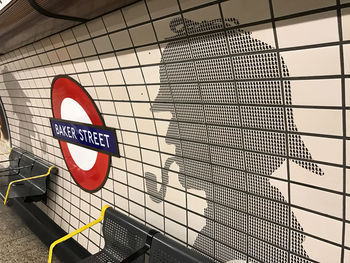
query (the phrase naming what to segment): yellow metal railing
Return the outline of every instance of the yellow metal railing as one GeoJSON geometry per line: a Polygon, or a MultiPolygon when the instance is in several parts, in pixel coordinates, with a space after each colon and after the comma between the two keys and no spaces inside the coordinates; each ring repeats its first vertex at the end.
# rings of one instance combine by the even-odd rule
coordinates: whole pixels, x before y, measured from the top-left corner
{"type": "Polygon", "coordinates": [[[106,205],[102,208],[100,217],[86,225],[80,228],[53,242],[50,246],[49,252],[48,263],[51,263],[52,261],[53,250],[56,245],[67,240],[72,237],[93,226],[101,222],[104,218],[105,213],[106,209],[110,207],[109,205],[106,205]]]}
{"type": "Polygon", "coordinates": [[[16,183],[29,180],[45,177],[49,175],[51,171],[54,167],[55,166],[51,166],[48,170],[48,172],[46,174],[40,175],[35,176],[21,179],[15,180],[9,183],[5,197],[4,201],[4,205],[6,205],[7,201],[11,186],[15,183],[16,183]]]}

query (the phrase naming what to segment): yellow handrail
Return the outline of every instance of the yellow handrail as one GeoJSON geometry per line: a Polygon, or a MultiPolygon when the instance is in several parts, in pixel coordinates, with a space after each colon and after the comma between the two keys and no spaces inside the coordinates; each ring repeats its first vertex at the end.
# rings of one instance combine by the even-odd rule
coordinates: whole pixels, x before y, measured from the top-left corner
{"type": "Polygon", "coordinates": [[[100,222],[104,219],[104,217],[106,209],[110,207],[109,205],[106,205],[102,208],[101,213],[101,214],[99,218],[80,228],[53,242],[50,246],[49,252],[48,263],[51,263],[52,261],[53,250],[56,245],[67,240],[72,237],[91,227],[100,222]]]}
{"type": "Polygon", "coordinates": [[[45,177],[49,175],[51,171],[54,167],[55,166],[51,166],[48,170],[49,171],[45,174],[31,177],[15,180],[9,183],[6,194],[4,201],[4,205],[6,205],[10,189],[13,184],[19,182],[35,179],[45,177]]]}

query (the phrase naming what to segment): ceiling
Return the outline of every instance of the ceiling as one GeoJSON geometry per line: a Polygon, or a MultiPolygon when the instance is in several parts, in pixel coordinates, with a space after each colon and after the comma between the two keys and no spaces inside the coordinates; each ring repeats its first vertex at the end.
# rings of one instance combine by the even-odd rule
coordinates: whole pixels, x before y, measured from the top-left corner
{"type": "Polygon", "coordinates": [[[12,0],[5,8],[0,11],[0,54],[5,53],[14,49],[30,43],[78,24],[85,20],[88,20],[137,1],[138,0],[101,0],[99,1],[93,0],[12,0]],[[53,15],[56,14],[80,18],[79,21],[68,20],[49,17],[47,15],[53,15]],[[30,2],[36,3],[46,15],[43,14],[33,8],[30,2]]]}

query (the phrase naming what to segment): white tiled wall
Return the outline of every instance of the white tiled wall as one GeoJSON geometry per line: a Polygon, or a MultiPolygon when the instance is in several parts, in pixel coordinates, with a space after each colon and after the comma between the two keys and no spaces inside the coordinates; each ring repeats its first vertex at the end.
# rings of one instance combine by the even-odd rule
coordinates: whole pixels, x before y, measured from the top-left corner
{"type": "MultiPolygon", "coordinates": [[[[275,0],[240,0],[220,1],[198,0],[144,0],[0,56],[0,94],[8,116],[13,144],[24,148],[57,165],[60,171],[59,176],[52,178],[47,205],[38,204],[50,217],[66,231],[71,231],[98,217],[100,208],[105,204],[109,204],[222,262],[263,262],[267,263],[350,262],[350,83],[349,79],[350,61],[350,1],[322,0],[295,1],[275,0]],[[50,92],[52,78],[60,74],[69,75],[81,83],[95,101],[107,125],[116,129],[122,158],[113,157],[108,180],[101,190],[92,194],[83,191],[74,182],[66,166],[57,140],[52,137],[49,120],[52,116],[50,92]],[[175,156],[194,163],[190,168],[175,161],[169,168],[169,181],[164,198],[156,203],[146,183],[145,174],[150,172],[156,176],[158,190],[162,181],[161,171],[168,159],[175,156]],[[260,132],[282,136],[262,138],[250,146],[246,132],[260,132]],[[175,30],[183,29],[182,36],[169,26],[177,19],[185,19],[186,29],[179,23],[175,30]],[[292,142],[288,144],[285,135],[301,139],[294,150],[292,142]],[[151,110],[157,104],[162,104],[167,110],[163,111],[151,110]],[[235,112],[239,112],[238,125],[234,124],[235,112]],[[241,114],[250,107],[251,111],[246,118],[241,114]],[[315,164],[321,172],[317,172],[307,164],[315,164]],[[168,81],[161,78],[165,67],[168,81]],[[307,149],[303,156],[295,153],[302,149],[307,149]],[[249,164],[249,154],[254,154],[253,163],[249,164]],[[232,84],[228,91],[219,86],[232,84]],[[241,159],[242,167],[232,169],[241,159]],[[243,118],[253,121],[241,125],[243,118]],[[278,110],[283,121],[278,123],[278,110]],[[264,107],[268,110],[263,114],[259,113],[264,107]],[[292,120],[287,119],[292,108],[292,120]],[[170,133],[180,131],[180,137],[170,133]],[[234,95],[243,87],[241,95],[234,95]],[[182,146],[182,156],[177,152],[182,146]],[[207,84],[215,89],[204,88],[207,84]],[[234,69],[232,74],[227,65],[234,69]]],[[[100,225],[76,237],[78,241],[92,253],[97,252],[103,245],[100,225]]]]}

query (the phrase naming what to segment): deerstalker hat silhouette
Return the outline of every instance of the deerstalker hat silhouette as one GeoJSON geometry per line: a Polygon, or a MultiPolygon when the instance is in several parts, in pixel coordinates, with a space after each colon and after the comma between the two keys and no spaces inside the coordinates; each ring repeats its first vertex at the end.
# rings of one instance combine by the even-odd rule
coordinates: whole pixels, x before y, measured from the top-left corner
{"type": "MultiPolygon", "coordinates": [[[[218,19],[207,21],[197,22],[179,17],[172,20],[169,25],[174,34],[170,39],[163,52],[160,68],[160,90],[151,108],[154,112],[161,111],[170,111],[173,115],[172,122],[198,124],[196,128],[205,126],[214,132],[207,134],[207,140],[199,140],[200,143],[211,143],[216,140],[212,136],[221,136],[221,145],[227,147],[233,147],[245,152],[246,165],[248,170],[259,174],[270,175],[283,163],[287,154],[287,142],[289,147],[289,156],[294,163],[319,175],[325,174],[316,163],[311,162],[312,157],[297,130],[294,120],[293,111],[290,107],[292,99],[291,94],[290,82],[280,78],[289,76],[288,68],[283,59],[278,60],[278,56],[272,46],[259,40],[252,38],[250,33],[243,30],[236,19],[218,19]],[[228,128],[234,128],[240,143],[232,142],[232,138],[227,138],[223,131],[228,128]],[[285,130],[292,132],[286,136],[285,130]]],[[[168,132],[168,136],[174,136],[183,140],[193,140],[187,128],[181,129],[180,125],[171,125],[168,132]]],[[[175,155],[187,156],[192,154],[183,149],[175,155]]],[[[237,158],[237,162],[243,162],[241,154],[236,154],[228,158],[237,158]]]]}

